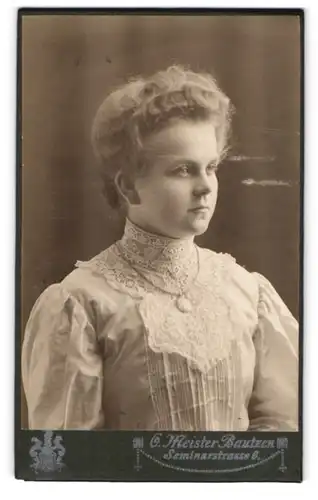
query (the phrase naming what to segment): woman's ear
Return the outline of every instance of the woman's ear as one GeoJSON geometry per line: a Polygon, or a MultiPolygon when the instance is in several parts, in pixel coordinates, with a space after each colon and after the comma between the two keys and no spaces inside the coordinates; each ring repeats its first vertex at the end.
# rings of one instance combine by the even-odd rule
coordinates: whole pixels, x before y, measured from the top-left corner
{"type": "Polygon", "coordinates": [[[124,175],[122,171],[118,171],[114,179],[114,182],[118,191],[128,205],[140,205],[140,198],[135,188],[133,180],[126,175],[124,175]]]}

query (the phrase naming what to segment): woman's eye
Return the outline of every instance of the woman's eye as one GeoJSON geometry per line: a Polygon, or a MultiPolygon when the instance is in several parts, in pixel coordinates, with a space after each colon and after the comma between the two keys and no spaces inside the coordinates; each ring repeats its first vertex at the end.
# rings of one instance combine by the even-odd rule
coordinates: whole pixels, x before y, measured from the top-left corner
{"type": "MultiPolygon", "coordinates": [[[[192,174],[195,175],[195,172],[191,166],[192,165],[188,165],[184,164],[185,165],[181,165],[174,169],[173,173],[178,176],[181,177],[187,177],[192,174]]],[[[206,174],[211,175],[217,171],[218,167],[218,165],[214,163],[212,163],[206,167],[206,174]]]]}
{"type": "Polygon", "coordinates": [[[175,171],[176,174],[180,176],[185,177],[189,175],[190,173],[190,167],[186,165],[181,165],[183,166],[179,166],[175,171]]]}
{"type": "Polygon", "coordinates": [[[216,164],[210,164],[209,166],[208,164],[207,171],[209,174],[214,173],[218,170],[218,165],[216,164]]]}

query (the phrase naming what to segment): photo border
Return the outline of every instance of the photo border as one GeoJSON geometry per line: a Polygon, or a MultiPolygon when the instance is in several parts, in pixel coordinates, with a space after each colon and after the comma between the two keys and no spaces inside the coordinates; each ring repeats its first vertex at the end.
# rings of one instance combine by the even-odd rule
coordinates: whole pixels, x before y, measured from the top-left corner
{"type": "Polygon", "coordinates": [[[304,267],[304,49],[304,9],[278,8],[86,8],[22,8],[18,10],[17,29],[18,39],[17,52],[16,173],[16,244],[15,277],[15,478],[24,480],[83,481],[115,481],[232,482],[302,482],[303,432],[303,387],[304,267]],[[111,431],[107,430],[77,431],[53,431],[29,430],[21,428],[21,281],[22,187],[21,171],[22,159],[22,125],[21,121],[22,85],[22,17],[29,15],[46,15],[51,14],[58,15],[72,14],[99,15],[207,15],[290,15],[299,16],[300,24],[301,71],[300,199],[299,254],[300,263],[299,288],[299,432],[223,432],[205,431],[195,432],[111,431]],[[59,459],[45,465],[38,458],[31,448],[50,442],[54,437],[59,443],[59,459]],[[215,458],[210,469],[206,467],[205,459],[191,459],[197,453],[216,453],[242,454],[250,454],[250,460],[215,458]],[[186,458],[173,461],[173,468],[161,463],[171,447],[169,442],[188,444],[184,447],[175,445],[176,453],[194,453],[186,458]],[[241,441],[245,441],[244,447],[234,445],[241,441]],[[264,441],[271,442],[272,446],[264,447],[264,441]],[[208,441],[216,443],[211,449],[208,441]]]}

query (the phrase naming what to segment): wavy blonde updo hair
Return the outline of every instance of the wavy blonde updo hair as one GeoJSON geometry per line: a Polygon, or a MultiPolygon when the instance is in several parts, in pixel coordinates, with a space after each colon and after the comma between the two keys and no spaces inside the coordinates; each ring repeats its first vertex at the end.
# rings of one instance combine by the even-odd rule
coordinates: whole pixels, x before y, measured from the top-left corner
{"type": "Polygon", "coordinates": [[[143,155],[143,144],[147,137],[152,133],[160,130],[172,120],[177,118],[194,121],[199,120],[212,120],[215,125],[216,137],[220,162],[226,156],[231,118],[233,108],[228,97],[221,91],[213,77],[208,74],[193,72],[178,65],[174,65],[163,71],[159,71],[150,77],[134,79],[109,94],[100,106],[93,121],[92,134],[92,145],[99,164],[100,171],[104,185],[104,193],[110,205],[114,208],[119,208],[121,200],[114,182],[115,176],[120,170],[129,176],[140,174],[145,167],[143,155]]]}

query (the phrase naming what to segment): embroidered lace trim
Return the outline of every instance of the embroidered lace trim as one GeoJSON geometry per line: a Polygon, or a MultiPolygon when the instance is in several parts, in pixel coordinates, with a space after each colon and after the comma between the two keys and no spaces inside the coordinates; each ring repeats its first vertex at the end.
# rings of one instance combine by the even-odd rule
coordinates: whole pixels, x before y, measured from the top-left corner
{"type": "MultiPolygon", "coordinates": [[[[227,254],[217,254],[209,250],[199,249],[201,268],[196,281],[190,288],[186,295],[193,305],[192,310],[186,313],[180,312],[175,304],[176,297],[161,292],[145,280],[122,259],[115,244],[90,261],[86,262],[77,262],[77,267],[85,267],[96,273],[103,275],[110,286],[139,300],[138,309],[147,332],[149,346],[154,352],[177,353],[187,359],[191,366],[198,368],[203,372],[209,371],[217,362],[228,355],[231,340],[239,337],[242,330],[239,313],[230,299],[227,292],[227,288],[232,267],[235,263],[235,259],[227,254]]],[[[163,280],[173,282],[172,278],[165,276],[163,280]]],[[[181,286],[175,286],[177,292],[181,286]]],[[[152,282],[154,278],[153,272],[151,278],[152,282]]]]}
{"type": "Polygon", "coordinates": [[[147,294],[139,305],[139,310],[148,333],[149,345],[154,352],[177,353],[188,359],[190,366],[197,368],[206,373],[220,360],[228,356],[231,340],[238,336],[239,320],[236,310],[227,297],[226,290],[229,275],[228,271],[229,261],[227,256],[219,256],[207,265],[187,294],[187,296],[193,307],[191,311],[187,313],[180,312],[174,303],[175,299],[169,296],[162,296],[159,301],[157,296],[153,294],[147,294]]]}
{"type": "Polygon", "coordinates": [[[174,294],[177,282],[180,292],[180,287],[186,286],[192,276],[196,262],[196,250],[192,239],[185,239],[177,240],[170,238],[154,235],[143,230],[134,225],[127,219],[124,234],[121,240],[117,244],[124,259],[139,270],[146,276],[150,274],[157,284],[162,287],[168,287],[174,294]]]}

